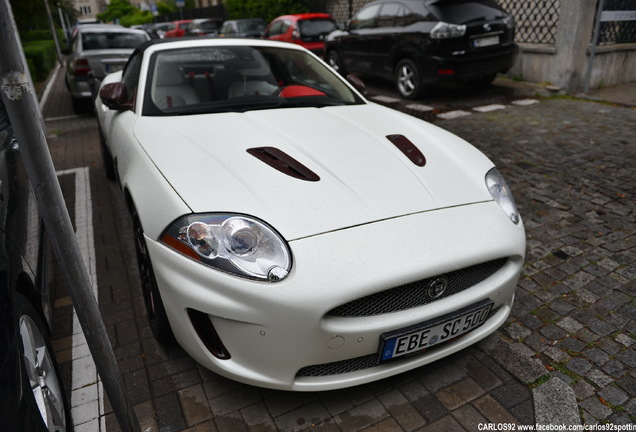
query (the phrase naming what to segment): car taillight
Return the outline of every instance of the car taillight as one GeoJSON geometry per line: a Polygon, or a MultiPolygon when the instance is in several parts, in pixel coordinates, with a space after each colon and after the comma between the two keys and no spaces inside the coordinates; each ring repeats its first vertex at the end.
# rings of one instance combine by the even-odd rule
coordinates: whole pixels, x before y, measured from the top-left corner
{"type": "Polygon", "coordinates": [[[87,59],[76,59],[74,63],[74,66],[73,71],[74,75],[87,75],[91,72],[91,68],[87,59]]]}

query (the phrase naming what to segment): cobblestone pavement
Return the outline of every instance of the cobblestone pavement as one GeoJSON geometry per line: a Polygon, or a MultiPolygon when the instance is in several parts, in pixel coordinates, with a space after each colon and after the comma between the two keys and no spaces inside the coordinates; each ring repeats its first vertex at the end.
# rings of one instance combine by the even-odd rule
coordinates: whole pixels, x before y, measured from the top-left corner
{"type": "MultiPolygon", "coordinates": [[[[520,283],[513,316],[501,330],[483,342],[435,364],[382,381],[345,390],[317,393],[294,393],[260,389],[227,380],[200,367],[178,347],[164,348],[155,342],[148,327],[139,286],[130,222],[116,184],[107,181],[102,169],[96,121],[93,116],[71,116],[70,100],[59,75],[44,110],[51,152],[57,170],[89,166],[100,307],[133,405],[144,431],[270,431],[279,430],[368,431],[476,431],[479,424],[590,423],[601,422],[628,423],[636,418],[636,389],[634,252],[636,248],[634,195],[636,182],[634,139],[635,110],[576,100],[556,99],[448,120],[437,120],[436,124],[467,139],[493,159],[511,184],[526,224],[528,239],[528,262],[520,283]]],[[[57,269],[57,279],[61,293],[56,303],[56,348],[62,357],[61,372],[66,378],[72,374],[71,307],[57,269]]],[[[73,410],[77,431],[97,431],[92,414],[73,410]]],[[[59,178],[72,210],[74,197],[70,175],[59,178]]],[[[119,428],[106,400],[104,429],[110,432],[119,428]]]]}

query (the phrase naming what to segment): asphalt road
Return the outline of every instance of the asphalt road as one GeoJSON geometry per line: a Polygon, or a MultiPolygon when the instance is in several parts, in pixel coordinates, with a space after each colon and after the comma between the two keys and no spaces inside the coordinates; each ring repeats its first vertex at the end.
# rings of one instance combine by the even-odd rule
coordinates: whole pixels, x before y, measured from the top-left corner
{"type": "MultiPolygon", "coordinates": [[[[414,108],[412,102],[396,99],[390,88],[374,82],[369,87],[369,98],[428,120],[467,139],[494,160],[511,185],[526,226],[528,243],[527,260],[511,318],[497,333],[483,342],[435,364],[379,382],[340,391],[301,394],[260,389],[230,381],[201,368],[178,347],[163,347],[153,340],[145,316],[136,268],[130,221],[116,184],[108,181],[103,172],[95,117],[72,115],[70,98],[59,74],[52,84],[43,109],[49,145],[69,207],[95,273],[100,308],[130,396],[144,431],[263,431],[286,430],[359,431],[474,431],[488,426],[549,424],[570,426],[585,423],[633,424],[636,419],[636,235],[636,154],[634,136],[636,109],[552,96],[529,85],[520,89],[508,82],[499,83],[490,91],[467,93],[459,89],[441,92],[415,104],[432,110],[414,108]],[[445,120],[440,114],[462,112],[445,120]]],[[[60,355],[62,372],[73,401],[73,415],[77,431],[117,431],[118,426],[72,318],[72,307],[60,275],[64,267],[56,266],[56,349],[60,355]]]]}

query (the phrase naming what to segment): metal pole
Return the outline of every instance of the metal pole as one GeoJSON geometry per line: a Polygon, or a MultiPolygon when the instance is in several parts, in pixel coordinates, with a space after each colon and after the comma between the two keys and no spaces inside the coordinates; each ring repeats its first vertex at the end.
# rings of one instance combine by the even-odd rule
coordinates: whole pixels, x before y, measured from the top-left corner
{"type": "Polygon", "coordinates": [[[126,432],[140,432],[140,426],[124,387],[123,379],[120,372],[91,287],[91,281],[82,257],[56,175],[46,140],[43,121],[18,34],[9,0],[0,0],[0,75],[0,95],[15,133],[36,200],[57,259],[64,268],[63,273],[71,295],[72,301],[106,392],[122,430],[126,432]]]}
{"type": "Polygon", "coordinates": [[[587,68],[584,85],[584,93],[588,93],[590,85],[591,76],[593,65],[594,60],[599,37],[601,21],[601,16],[604,9],[605,4],[605,0],[599,0],[595,20],[595,24],[593,37],[590,55],[589,55],[587,68]]]}
{"type": "Polygon", "coordinates": [[[47,0],[43,0],[49,23],[51,34],[55,44],[57,58],[59,63],[62,68],[64,67],[63,59],[62,58],[61,51],[57,34],[52,17],[49,5],[47,0]]]}

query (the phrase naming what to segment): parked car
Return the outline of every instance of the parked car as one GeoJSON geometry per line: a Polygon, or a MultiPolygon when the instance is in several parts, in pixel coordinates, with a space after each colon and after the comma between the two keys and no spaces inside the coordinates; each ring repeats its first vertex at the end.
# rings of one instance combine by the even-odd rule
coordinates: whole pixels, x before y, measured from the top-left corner
{"type": "Polygon", "coordinates": [[[52,318],[51,295],[46,271],[48,251],[42,223],[38,213],[33,191],[28,180],[19,149],[20,144],[15,139],[3,105],[0,99],[0,311],[0,415],[2,422],[2,430],[23,432],[68,431],[72,428],[67,402],[50,341],[52,318]]]}
{"type": "Polygon", "coordinates": [[[480,86],[490,85],[498,73],[504,73],[513,65],[518,48],[514,41],[515,22],[512,16],[491,0],[458,0],[454,1],[422,0],[380,0],[368,4],[353,16],[345,30],[333,32],[326,40],[327,59],[332,67],[345,75],[350,72],[372,75],[394,81],[402,97],[412,99],[421,97],[428,86],[442,80],[457,80],[480,86]]]}
{"type": "Polygon", "coordinates": [[[166,31],[170,29],[173,25],[169,22],[164,22],[162,23],[149,23],[143,25],[143,29],[149,34],[151,38],[156,39],[160,39],[164,38],[166,31]]]}
{"type": "Polygon", "coordinates": [[[223,21],[219,19],[194,19],[187,30],[185,36],[217,36],[223,21]]]}
{"type": "Polygon", "coordinates": [[[262,18],[251,18],[245,19],[229,20],[224,22],[219,33],[220,37],[245,38],[260,38],[267,25],[267,23],[262,18]]]}
{"type": "Polygon", "coordinates": [[[307,13],[281,16],[272,21],[263,33],[263,37],[267,39],[295,43],[300,45],[320,56],[324,55],[324,40],[325,36],[337,29],[337,25],[330,15],[322,13],[307,13]]]}
{"type": "Polygon", "coordinates": [[[67,50],[65,81],[72,98],[74,113],[82,113],[92,109],[92,100],[96,93],[99,82],[109,73],[121,70],[132,52],[140,44],[150,39],[149,35],[143,30],[129,29],[121,26],[104,24],[92,25],[87,25],[78,26],[77,33],[70,50],[67,50]]]}
{"type": "Polygon", "coordinates": [[[264,387],[303,391],[325,390],[367,383],[430,363],[481,340],[504,323],[510,312],[525,253],[525,231],[508,187],[491,161],[464,140],[420,119],[366,101],[360,92],[316,56],[298,45],[267,40],[201,38],[143,45],[131,57],[125,69],[105,79],[95,103],[107,175],[118,180],[131,215],[142,288],[152,331],[161,340],[169,340],[171,332],[182,347],[204,366],[229,378],[264,387]]]}
{"type": "Polygon", "coordinates": [[[189,20],[182,20],[172,21],[170,27],[166,30],[164,34],[164,38],[183,37],[188,30],[192,20],[188,19],[189,20]]]}

